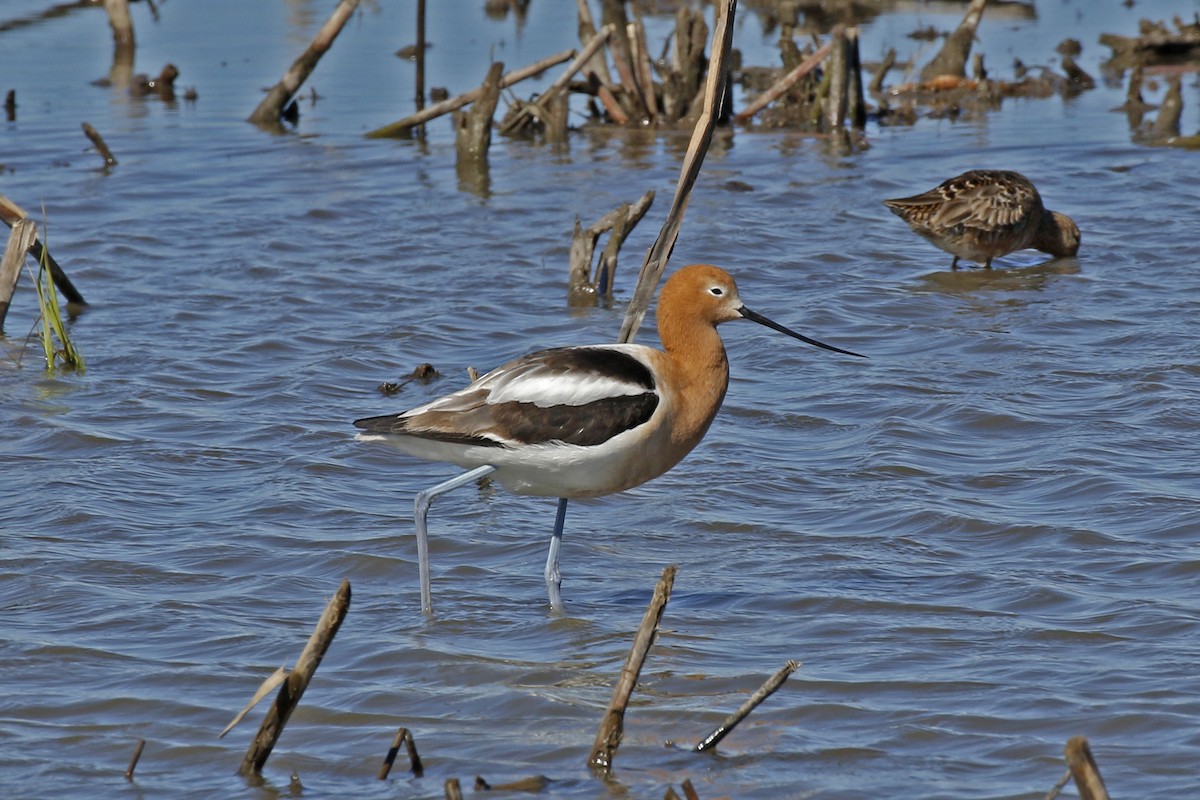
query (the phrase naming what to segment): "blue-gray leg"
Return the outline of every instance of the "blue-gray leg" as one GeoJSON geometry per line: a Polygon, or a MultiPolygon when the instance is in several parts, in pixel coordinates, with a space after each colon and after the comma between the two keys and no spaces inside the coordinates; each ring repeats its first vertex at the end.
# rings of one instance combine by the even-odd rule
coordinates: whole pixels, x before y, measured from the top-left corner
{"type": "Polygon", "coordinates": [[[561,574],[559,566],[559,553],[564,525],[567,505],[567,498],[559,498],[554,529],[551,540],[544,574],[546,582],[551,610],[555,612],[563,612],[563,605],[560,592],[561,580],[561,574]]]}
{"type": "Polygon", "coordinates": [[[427,516],[434,498],[485,476],[495,471],[492,465],[484,465],[468,471],[430,488],[417,493],[414,505],[414,520],[416,531],[421,590],[422,610],[427,615],[432,615],[432,602],[428,548],[427,523],[427,516]]]}

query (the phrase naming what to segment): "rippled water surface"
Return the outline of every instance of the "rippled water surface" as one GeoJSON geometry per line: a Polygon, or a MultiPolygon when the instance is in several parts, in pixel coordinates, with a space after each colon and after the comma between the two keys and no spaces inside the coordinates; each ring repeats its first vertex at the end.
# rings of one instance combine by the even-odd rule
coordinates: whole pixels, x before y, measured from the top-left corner
{"type": "MultiPolygon", "coordinates": [[[[846,154],[813,137],[785,133],[719,132],[693,197],[671,265],[710,260],[733,271],[748,306],[821,339],[871,355],[865,362],[811,349],[753,325],[723,327],[734,373],[725,406],[702,445],[671,473],[632,492],[570,507],[563,553],[565,617],[548,615],[541,571],[555,503],[472,486],[438,501],[431,519],[435,619],[421,617],[411,513],[413,493],[455,472],[353,439],[352,418],[402,409],[465,384],[466,372],[548,345],[614,340],[639,260],[666,215],[686,135],[578,131],[564,150],[495,138],[486,182],[456,174],[450,122],[432,122],[427,142],[365,140],[361,134],[409,112],[413,66],[391,54],[412,40],[412,3],[366,3],[316,72],[296,130],[271,136],[243,120],[306,44],[333,3],[158,0],[159,19],[137,3],[139,71],[174,62],[199,99],[171,105],[88,84],[108,73],[111,47],[103,13],[89,7],[0,31],[0,90],[17,89],[18,118],[0,125],[0,191],[48,221],[50,246],[91,303],[70,328],[87,358],[87,374],[45,374],[30,340],[37,301],[23,276],[0,345],[0,608],[0,782],[12,797],[269,797],[287,793],[295,771],[307,796],[439,797],[446,777],[503,781],[545,774],[554,797],[656,797],[690,777],[703,798],[1041,798],[1064,771],[1061,748],[1071,735],[1086,734],[1115,797],[1183,797],[1194,793],[1200,761],[1200,471],[1197,467],[1200,162],[1193,152],[1133,144],[1115,84],[1068,99],[1010,101],[991,115],[867,130],[868,148],[846,154]],[[1084,231],[1079,258],[1051,261],[1030,250],[1003,259],[1005,269],[949,271],[949,257],[915,236],[879,202],[981,166],[1020,169],[1084,231]],[[215,736],[276,666],[294,661],[327,599],[345,577],[354,585],[351,612],[256,786],[234,774],[262,710],[220,741],[215,736]],[[653,188],[659,200],[628,242],[613,309],[576,310],[566,305],[567,249],[575,216],[590,221],[653,188]],[[659,640],[643,672],[611,783],[595,779],[584,765],[601,713],[658,574],[672,562],[680,568],[659,640]],[[789,658],[803,667],[710,757],[663,745],[697,741],[789,658]],[[373,778],[397,727],[413,730],[427,774],[373,778]],[[376,388],[430,361],[444,377],[385,398],[376,388]],[[121,163],[106,174],[78,128],[86,120],[102,132],[121,163]],[[122,775],[138,738],[148,743],[132,787],[122,775]]],[[[483,77],[489,55],[515,67],[574,45],[574,4],[534,0],[525,21],[486,18],[480,2],[430,6],[430,83],[462,92],[483,77]]],[[[1037,2],[1038,18],[985,17],[979,42],[994,73],[1009,74],[1012,57],[1044,64],[1067,33],[1083,41],[1082,66],[1099,76],[1099,31],[1134,33],[1138,16],[1192,16],[1198,2],[1037,2]]],[[[880,17],[864,29],[864,58],[920,48],[905,32],[957,23],[944,4],[880,17]]],[[[736,40],[752,59],[768,64],[776,35],[743,7],[736,40]]],[[[1184,133],[1200,129],[1200,92],[1184,77],[1184,133]]],[[[28,19],[51,4],[20,0],[0,6],[0,20],[28,19]]],[[[650,17],[652,36],[663,37],[670,18],[650,17]]]]}

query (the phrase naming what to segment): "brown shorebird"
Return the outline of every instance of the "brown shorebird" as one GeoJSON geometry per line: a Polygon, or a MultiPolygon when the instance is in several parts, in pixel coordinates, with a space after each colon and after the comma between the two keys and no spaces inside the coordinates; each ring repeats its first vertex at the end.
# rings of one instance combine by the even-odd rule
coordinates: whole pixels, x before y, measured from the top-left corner
{"type": "Polygon", "coordinates": [[[1035,185],[1016,171],[990,170],[972,170],[950,179],[930,190],[912,197],[884,200],[885,205],[909,224],[913,230],[941,249],[953,255],[952,269],[956,269],[960,258],[983,263],[988,270],[994,258],[1026,248],[1034,248],[1059,258],[1076,256],[1080,245],[1080,230],[1072,219],[1063,214],[1045,209],[1035,185]]]}

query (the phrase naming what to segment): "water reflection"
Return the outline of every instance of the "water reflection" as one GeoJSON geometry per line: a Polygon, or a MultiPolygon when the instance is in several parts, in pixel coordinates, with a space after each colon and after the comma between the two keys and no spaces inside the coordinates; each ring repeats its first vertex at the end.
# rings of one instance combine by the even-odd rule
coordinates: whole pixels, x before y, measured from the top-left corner
{"type": "Polygon", "coordinates": [[[950,294],[969,294],[981,291],[1041,291],[1056,276],[1081,274],[1078,258],[1054,258],[1027,267],[1009,268],[944,270],[920,276],[922,290],[950,294]]]}

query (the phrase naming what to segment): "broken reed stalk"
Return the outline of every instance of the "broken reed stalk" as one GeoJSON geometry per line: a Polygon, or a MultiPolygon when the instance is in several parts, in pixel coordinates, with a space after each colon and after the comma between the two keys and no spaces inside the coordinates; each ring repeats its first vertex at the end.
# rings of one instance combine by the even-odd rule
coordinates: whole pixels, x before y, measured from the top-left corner
{"type": "MultiPolygon", "coordinates": [[[[44,262],[48,264],[56,286],[69,303],[80,305],[88,305],[82,295],[73,284],[60,266],[36,238],[30,249],[31,255],[40,263],[44,262]]],[[[4,195],[0,195],[0,218],[12,228],[18,221],[29,218],[23,209],[4,195]]]]}
{"type": "Polygon", "coordinates": [[[139,739],[136,746],[130,762],[124,774],[126,780],[132,782],[135,770],[142,754],[146,743],[144,739],[139,739]]]}
{"type": "Polygon", "coordinates": [[[676,565],[670,565],[664,569],[635,637],[634,641],[614,688],[613,695],[599,727],[588,762],[593,770],[607,774],[611,769],[613,759],[622,739],[624,713],[636,684],[646,657],[656,637],[658,626],[671,592],[676,572],[676,565]]]}
{"type": "Polygon", "coordinates": [[[0,332],[3,331],[4,323],[26,254],[32,247],[37,238],[37,230],[36,223],[28,219],[21,219],[13,226],[0,262],[0,332]]]}
{"type": "Polygon", "coordinates": [[[713,748],[762,702],[781,687],[786,680],[798,668],[799,664],[796,660],[789,660],[786,664],[769,678],[762,686],[733,713],[726,717],[715,730],[711,733],[694,748],[696,752],[702,752],[713,748]]]}
{"type": "Polygon", "coordinates": [[[243,775],[260,773],[282,731],[326,653],[348,611],[351,598],[351,587],[348,580],[344,579],[324,610],[309,640],[287,678],[281,686],[274,703],[267,713],[254,740],[244,756],[238,772],[243,775]]]}
{"type": "Polygon", "coordinates": [[[1076,736],[1069,739],[1065,747],[1065,756],[1081,800],[1109,800],[1109,796],[1089,747],[1087,740],[1084,736],[1076,736]]]}
{"type": "Polygon", "coordinates": [[[106,167],[116,166],[119,163],[98,131],[87,122],[82,122],[82,130],[93,143],[104,160],[106,167]]]}
{"type": "Polygon", "coordinates": [[[769,104],[780,97],[800,79],[810,72],[821,63],[834,47],[834,42],[832,38],[810,56],[781,78],[766,91],[761,94],[744,109],[734,117],[734,122],[745,122],[769,104]]]}
{"type": "MultiPolygon", "coordinates": [[[[553,104],[571,80],[600,49],[613,33],[614,27],[609,25],[591,37],[585,46],[575,57],[558,79],[539,96],[537,105],[545,107],[553,104]]],[[[525,105],[513,119],[507,120],[502,128],[502,133],[515,129],[530,115],[530,105],[525,105]]]]}
{"type": "Polygon", "coordinates": [[[644,117],[646,105],[642,97],[636,76],[628,33],[629,25],[624,0],[601,0],[601,19],[603,24],[615,26],[615,34],[610,41],[609,48],[622,91],[616,96],[627,117],[644,117]]]}
{"type": "Polygon", "coordinates": [[[346,22],[357,7],[360,0],[339,0],[339,3],[307,49],[292,65],[284,76],[267,94],[247,120],[261,126],[277,126],[282,116],[284,107],[312,72],[323,55],[329,49],[346,22]]]}
{"type": "Polygon", "coordinates": [[[681,787],[684,792],[686,800],[699,800],[699,796],[694,787],[690,779],[686,779],[682,782],[681,787]]]}
{"type": "Polygon", "coordinates": [[[417,752],[414,739],[410,731],[406,727],[401,727],[395,736],[377,776],[380,781],[386,779],[392,768],[399,751],[401,744],[405,745],[409,759],[411,771],[415,777],[421,777],[423,773],[423,765],[417,752]]]}
{"type": "Polygon", "coordinates": [[[618,253],[628,235],[643,217],[653,203],[655,192],[650,190],[633,204],[626,203],[607,214],[584,231],[577,216],[569,253],[569,300],[576,305],[593,302],[599,294],[607,298],[612,297],[618,253]],[[611,231],[609,239],[594,272],[591,265],[597,239],[606,231],[611,231]]]}
{"type": "Polygon", "coordinates": [[[643,320],[667,264],[676,241],[692,188],[698,176],[707,151],[729,78],[728,65],[737,0],[724,0],[717,8],[717,17],[714,27],[710,62],[705,84],[703,109],[696,123],[682,166],[671,208],[656,240],[648,251],[642,266],[634,293],[623,319],[618,341],[624,343],[631,342],[643,320]]]}
{"type": "Polygon", "coordinates": [[[490,67],[487,75],[481,87],[478,99],[465,111],[456,111],[454,115],[454,123],[456,134],[456,149],[459,162],[485,160],[490,143],[493,118],[500,95],[500,84],[504,66],[502,62],[494,62],[490,67]]]}
{"type": "Polygon", "coordinates": [[[959,26],[946,39],[939,53],[923,67],[920,73],[921,83],[929,82],[942,75],[951,75],[962,78],[966,76],[966,67],[977,27],[982,18],[987,0],[972,0],[959,26]]]}
{"type": "Polygon", "coordinates": [[[460,782],[457,778],[451,777],[446,780],[444,784],[444,792],[446,800],[463,800],[460,782]]]}
{"type": "MultiPolygon", "coordinates": [[[[366,138],[384,138],[404,136],[413,127],[453,111],[477,100],[482,95],[482,86],[438,103],[402,119],[376,129],[365,134],[366,138]]],[[[506,89],[519,82],[538,75],[551,67],[569,60],[575,55],[575,50],[566,50],[535,63],[503,75],[500,80],[500,89],[506,89]]]]}

